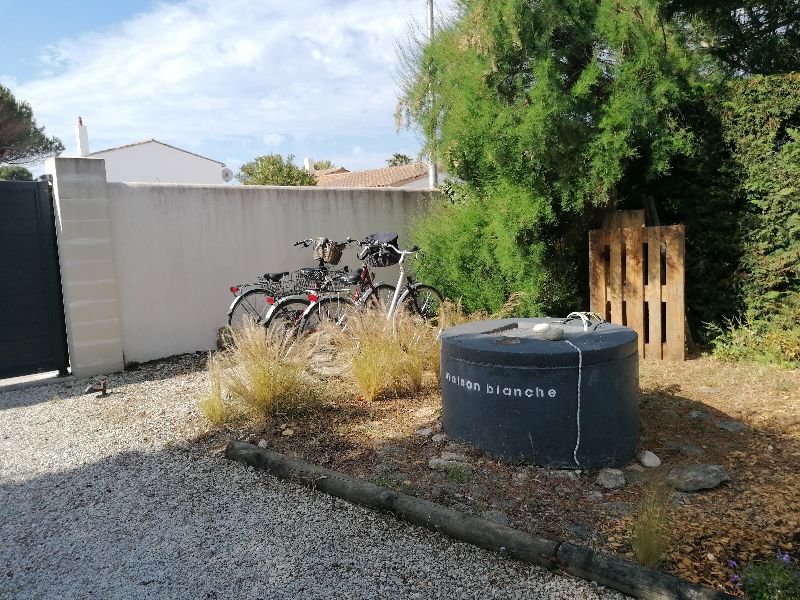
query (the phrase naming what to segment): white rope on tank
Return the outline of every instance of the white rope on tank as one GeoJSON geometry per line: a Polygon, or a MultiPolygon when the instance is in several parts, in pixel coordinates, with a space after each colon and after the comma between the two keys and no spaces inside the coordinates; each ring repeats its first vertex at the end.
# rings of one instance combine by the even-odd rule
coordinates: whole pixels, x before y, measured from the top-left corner
{"type": "Polygon", "coordinates": [[[581,424],[580,420],[581,402],[581,391],[582,369],[582,353],[579,347],[568,340],[563,340],[568,344],[577,350],[579,359],[578,364],[577,402],[577,411],[576,415],[577,433],[576,444],[573,453],[573,458],[576,465],[580,466],[577,456],[577,453],[580,445],[581,437],[581,424]]]}

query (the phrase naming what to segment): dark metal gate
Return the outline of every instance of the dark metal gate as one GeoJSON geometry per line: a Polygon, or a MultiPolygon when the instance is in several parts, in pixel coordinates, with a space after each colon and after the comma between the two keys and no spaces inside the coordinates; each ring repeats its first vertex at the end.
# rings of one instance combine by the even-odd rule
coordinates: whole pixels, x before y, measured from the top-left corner
{"type": "Polygon", "coordinates": [[[0,181],[0,378],[57,370],[66,375],[68,364],[66,334],[52,197],[48,183],[44,181],[28,182],[0,181]]]}

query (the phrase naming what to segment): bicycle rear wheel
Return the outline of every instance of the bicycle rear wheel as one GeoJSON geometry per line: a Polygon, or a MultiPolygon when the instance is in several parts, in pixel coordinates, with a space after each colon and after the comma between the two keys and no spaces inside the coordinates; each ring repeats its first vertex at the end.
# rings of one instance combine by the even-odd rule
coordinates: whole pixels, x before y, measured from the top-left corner
{"type": "Polygon", "coordinates": [[[296,333],[300,325],[302,316],[305,311],[311,303],[308,299],[299,297],[281,299],[267,316],[263,324],[268,332],[277,334],[283,336],[296,333]]]}
{"type": "Polygon", "coordinates": [[[300,326],[300,333],[310,333],[319,329],[323,324],[330,323],[344,327],[346,319],[348,314],[356,308],[353,301],[346,297],[342,296],[327,296],[310,305],[303,316],[300,326]]]}
{"type": "Polygon", "coordinates": [[[442,295],[437,289],[432,286],[424,284],[419,284],[412,287],[407,290],[401,302],[401,308],[417,315],[421,316],[423,320],[432,325],[438,325],[439,316],[439,312],[444,299],[442,295]]]}
{"type": "Polygon", "coordinates": [[[228,325],[231,327],[242,327],[247,320],[251,320],[258,324],[260,324],[272,306],[267,300],[272,296],[268,291],[261,289],[254,289],[246,292],[234,301],[228,315],[228,325]]]}

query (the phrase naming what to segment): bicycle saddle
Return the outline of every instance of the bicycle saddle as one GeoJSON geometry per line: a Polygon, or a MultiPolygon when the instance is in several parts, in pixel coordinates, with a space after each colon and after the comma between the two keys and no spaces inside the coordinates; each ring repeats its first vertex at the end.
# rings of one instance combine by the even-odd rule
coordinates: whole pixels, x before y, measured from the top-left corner
{"type": "Polygon", "coordinates": [[[290,272],[274,272],[270,273],[264,273],[263,278],[277,283],[279,281],[290,272]]]}

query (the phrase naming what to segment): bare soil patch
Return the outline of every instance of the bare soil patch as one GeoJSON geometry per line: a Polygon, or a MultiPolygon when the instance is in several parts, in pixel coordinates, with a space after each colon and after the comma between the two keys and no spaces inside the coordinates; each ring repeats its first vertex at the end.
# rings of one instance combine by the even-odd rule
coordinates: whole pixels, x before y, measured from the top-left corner
{"type": "Polygon", "coordinates": [[[418,397],[367,402],[341,381],[333,400],[325,402],[318,412],[273,423],[227,425],[196,440],[211,452],[219,452],[230,438],[265,444],[271,449],[488,518],[505,521],[513,527],[634,559],[630,537],[632,517],[645,490],[663,480],[670,469],[681,464],[707,463],[724,465],[731,481],[711,490],[691,494],[670,491],[667,504],[673,540],[661,569],[691,581],[738,593],[728,581],[731,573],[727,560],[748,561],[773,556],[777,548],[800,557],[800,372],[750,364],[723,363],[707,356],[682,363],[642,362],[640,369],[641,399],[640,448],[655,452],[662,461],[661,467],[640,471],[626,470],[627,486],[610,492],[595,484],[597,471],[572,472],[500,463],[472,448],[434,435],[441,432],[439,391],[432,380],[418,397]],[[445,451],[466,455],[473,469],[432,470],[427,463],[445,451]],[[718,427],[719,421],[738,421],[747,427],[735,433],[718,427]]]}

